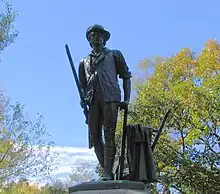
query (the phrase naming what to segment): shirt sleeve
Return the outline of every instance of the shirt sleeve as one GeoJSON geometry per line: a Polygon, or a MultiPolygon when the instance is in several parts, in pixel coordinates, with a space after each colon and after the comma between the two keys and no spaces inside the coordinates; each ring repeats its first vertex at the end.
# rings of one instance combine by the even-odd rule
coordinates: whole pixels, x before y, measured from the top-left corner
{"type": "Polygon", "coordinates": [[[84,60],[81,60],[79,64],[79,67],[78,72],[80,85],[83,90],[87,89],[86,88],[87,83],[84,67],[84,60]]]}
{"type": "Polygon", "coordinates": [[[118,76],[119,74],[119,78],[124,79],[130,79],[131,77],[131,72],[130,72],[125,60],[123,54],[122,55],[121,51],[117,50],[113,50],[113,55],[115,60],[116,72],[118,76]]]}

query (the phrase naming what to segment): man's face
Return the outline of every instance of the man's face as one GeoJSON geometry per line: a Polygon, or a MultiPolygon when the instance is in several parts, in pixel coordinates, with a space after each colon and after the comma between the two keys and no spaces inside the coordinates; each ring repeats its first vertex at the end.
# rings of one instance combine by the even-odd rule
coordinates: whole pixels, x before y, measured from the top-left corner
{"type": "Polygon", "coordinates": [[[104,43],[104,38],[102,33],[97,31],[94,31],[90,33],[89,36],[90,43],[93,45],[103,45],[104,43]]]}

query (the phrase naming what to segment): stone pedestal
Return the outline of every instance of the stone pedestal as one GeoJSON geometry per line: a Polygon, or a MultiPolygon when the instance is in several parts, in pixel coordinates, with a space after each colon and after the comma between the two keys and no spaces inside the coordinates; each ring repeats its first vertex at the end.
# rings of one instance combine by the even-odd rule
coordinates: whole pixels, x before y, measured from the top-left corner
{"type": "Polygon", "coordinates": [[[148,190],[146,189],[144,184],[140,182],[128,181],[98,181],[96,182],[85,182],[74,186],[69,188],[69,194],[149,194],[148,190]]]}

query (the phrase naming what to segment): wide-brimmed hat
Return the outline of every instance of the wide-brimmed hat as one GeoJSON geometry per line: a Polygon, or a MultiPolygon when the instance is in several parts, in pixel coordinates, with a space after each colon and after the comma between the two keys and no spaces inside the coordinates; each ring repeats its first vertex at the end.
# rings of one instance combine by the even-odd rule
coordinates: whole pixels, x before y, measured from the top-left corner
{"type": "Polygon", "coordinates": [[[110,33],[106,30],[105,30],[103,26],[96,24],[95,25],[91,25],[87,30],[86,33],[86,37],[89,42],[89,33],[90,33],[94,31],[98,31],[102,33],[103,33],[104,37],[104,40],[107,41],[108,41],[110,37],[110,33]]]}

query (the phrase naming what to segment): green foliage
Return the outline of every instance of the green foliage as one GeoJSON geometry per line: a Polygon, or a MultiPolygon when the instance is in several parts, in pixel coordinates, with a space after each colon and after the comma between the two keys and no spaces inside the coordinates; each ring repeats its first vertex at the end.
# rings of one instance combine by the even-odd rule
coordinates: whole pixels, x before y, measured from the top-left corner
{"type": "Polygon", "coordinates": [[[22,179],[20,180],[16,183],[13,182],[8,184],[2,189],[0,191],[1,194],[13,194],[17,193],[22,194],[40,194],[39,190],[38,185],[32,184],[31,186],[27,180],[23,179],[22,181],[22,179]]]}
{"type": "Polygon", "coordinates": [[[25,117],[27,117],[24,112],[24,107],[17,103],[15,106],[8,104],[8,105],[2,115],[2,119],[0,123],[0,186],[4,185],[8,182],[15,180],[22,177],[27,177],[31,175],[33,177],[43,177],[49,175],[49,172],[52,170],[50,165],[53,158],[52,154],[50,152],[50,148],[53,142],[47,141],[43,139],[47,136],[47,132],[45,127],[42,123],[42,116],[38,114],[36,121],[30,121],[25,117]]]}
{"type": "Polygon", "coordinates": [[[68,185],[67,185],[59,180],[55,179],[54,180],[50,180],[52,181],[39,189],[40,190],[40,194],[68,194],[68,185]]]}
{"type": "MultiPolygon", "coordinates": [[[[140,83],[136,84],[136,90],[137,96],[130,108],[130,123],[140,123],[145,126],[158,127],[163,116],[168,109],[172,107],[172,111],[165,126],[165,129],[154,152],[154,156],[157,166],[158,178],[163,188],[164,192],[172,188],[176,189],[182,193],[215,193],[220,190],[218,182],[220,182],[219,169],[220,130],[219,123],[220,92],[219,88],[220,84],[220,78],[219,74],[220,68],[220,45],[217,41],[209,40],[206,44],[204,50],[197,56],[189,49],[185,48],[175,55],[163,60],[159,60],[149,61],[148,59],[145,66],[143,61],[141,67],[147,67],[151,68],[151,74],[147,73],[147,77],[140,83]]],[[[120,137],[120,130],[117,135],[120,137]]]]}
{"type": "Polygon", "coordinates": [[[13,43],[16,38],[18,34],[17,31],[14,30],[14,26],[13,25],[15,21],[17,14],[17,13],[13,11],[11,5],[5,0],[1,0],[0,3],[0,7],[2,7],[4,8],[2,12],[0,12],[0,54],[9,44],[13,43]]]}
{"type": "Polygon", "coordinates": [[[4,188],[0,190],[0,194],[39,194],[68,194],[68,189],[66,185],[60,181],[56,180],[51,181],[51,183],[44,186],[40,186],[39,184],[29,183],[29,181],[25,179],[21,179],[17,182],[14,182],[7,184],[4,188]]]}

